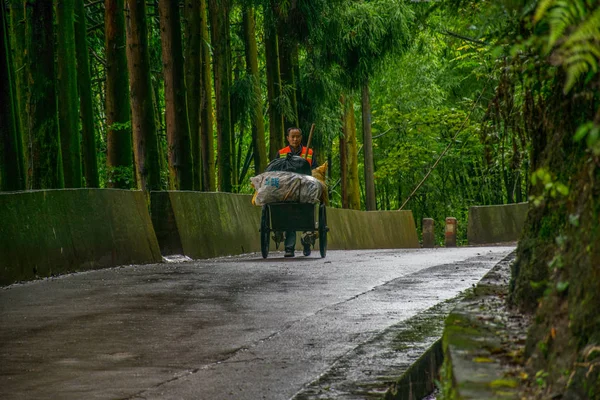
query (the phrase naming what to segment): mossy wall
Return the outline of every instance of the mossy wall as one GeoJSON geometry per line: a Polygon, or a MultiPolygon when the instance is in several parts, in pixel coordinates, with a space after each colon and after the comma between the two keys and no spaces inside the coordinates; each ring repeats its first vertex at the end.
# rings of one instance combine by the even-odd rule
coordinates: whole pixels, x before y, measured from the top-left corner
{"type": "MultiPolygon", "coordinates": [[[[151,192],[152,217],[162,250],[172,252],[174,237],[178,235],[184,255],[196,259],[239,254],[260,251],[260,241],[259,228],[261,213],[261,207],[251,205],[251,196],[225,193],[208,193],[177,191],[171,192],[151,192]]],[[[411,211],[392,211],[368,212],[327,208],[327,219],[330,230],[328,236],[328,249],[417,248],[419,244],[415,226],[411,211]]],[[[273,241],[270,248],[274,250],[273,241]]]]}
{"type": "Polygon", "coordinates": [[[31,191],[18,193],[0,193],[0,285],[65,273],[128,264],[154,263],[162,260],[143,193],[138,191],[103,189],[72,189],[62,190],[31,191]]]}
{"type": "MultiPolygon", "coordinates": [[[[174,192],[151,192],[153,220],[150,219],[144,193],[137,191],[110,189],[67,189],[0,194],[0,285],[65,273],[128,264],[142,264],[162,261],[153,223],[165,254],[182,253],[192,258],[204,258],[260,251],[259,223],[262,208],[251,206],[251,196],[222,193],[174,192]]],[[[328,249],[414,248],[419,246],[411,211],[364,212],[327,208],[329,228],[328,249]]]]}
{"type": "Polygon", "coordinates": [[[175,217],[171,203],[169,194],[166,192],[150,192],[150,212],[152,222],[160,248],[161,254],[164,255],[183,254],[183,250],[180,237],[175,220],[175,217]]]}
{"type": "MultiPolygon", "coordinates": [[[[157,222],[164,222],[164,217],[172,213],[175,226],[171,226],[168,230],[179,235],[182,250],[184,255],[196,259],[206,258],[260,251],[259,223],[261,214],[261,207],[252,206],[250,195],[211,192],[207,193],[178,191],[168,192],[151,192],[151,207],[153,214],[152,219],[156,227],[157,222]],[[162,209],[155,206],[162,203],[162,209]]],[[[158,234],[161,249],[165,249],[165,236],[158,234]]]]}
{"type": "Polygon", "coordinates": [[[467,233],[468,243],[472,245],[479,244],[488,244],[517,241],[521,234],[529,207],[529,203],[519,203],[517,204],[469,207],[468,228],[467,233]]]}
{"type": "Polygon", "coordinates": [[[564,398],[575,399],[600,399],[600,305],[600,184],[600,168],[592,162],[582,162],[569,181],[569,195],[545,201],[539,208],[537,215],[531,226],[538,229],[530,231],[526,241],[519,245],[520,262],[515,265],[516,274],[513,278],[513,301],[528,299],[523,293],[533,293],[537,296],[535,321],[529,332],[527,342],[527,352],[531,374],[542,374],[546,376],[543,387],[539,389],[540,397],[549,393],[564,393],[564,398]]]}
{"type": "Polygon", "coordinates": [[[592,118],[597,107],[591,107],[590,99],[580,95],[563,97],[561,80],[557,80],[551,87],[556,93],[550,98],[550,106],[543,106],[551,111],[539,119],[542,123],[533,138],[540,142],[533,153],[535,162],[531,169],[545,171],[549,179],[533,183],[529,194],[536,198],[537,205],[531,206],[517,250],[517,258],[512,268],[510,291],[510,301],[521,309],[535,312],[535,320],[528,333],[526,354],[530,377],[544,376],[531,384],[538,385],[538,398],[555,397],[560,393],[564,399],[600,399],[600,335],[600,192],[600,157],[587,148],[585,143],[573,141],[573,136],[580,124],[592,118]],[[567,188],[569,192],[554,190],[559,184],[567,188]]]}
{"type": "Polygon", "coordinates": [[[360,211],[343,209],[327,208],[327,221],[330,229],[328,237],[328,249],[372,249],[395,248],[416,248],[420,247],[413,216],[412,211],[360,211]]]}

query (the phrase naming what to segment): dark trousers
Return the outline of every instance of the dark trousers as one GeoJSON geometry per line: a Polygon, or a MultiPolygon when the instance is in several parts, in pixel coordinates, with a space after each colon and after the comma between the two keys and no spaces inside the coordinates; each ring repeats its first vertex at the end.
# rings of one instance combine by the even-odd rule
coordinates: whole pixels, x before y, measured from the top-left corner
{"type": "Polygon", "coordinates": [[[295,248],[296,238],[296,231],[286,231],[285,234],[285,238],[284,245],[285,249],[290,248],[294,249],[295,248]]]}

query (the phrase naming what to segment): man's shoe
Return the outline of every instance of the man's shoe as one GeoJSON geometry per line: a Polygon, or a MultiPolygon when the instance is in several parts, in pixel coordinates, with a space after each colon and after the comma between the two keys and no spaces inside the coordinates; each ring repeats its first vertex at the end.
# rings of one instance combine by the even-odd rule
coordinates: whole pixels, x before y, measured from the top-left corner
{"type": "Polygon", "coordinates": [[[287,257],[293,257],[295,256],[293,248],[287,248],[286,247],[284,256],[287,257]]]}
{"type": "Polygon", "coordinates": [[[278,250],[280,243],[284,241],[284,235],[282,231],[275,231],[272,236],[272,238],[275,243],[276,250],[277,248],[278,250]]]}
{"type": "Polygon", "coordinates": [[[311,252],[311,248],[310,244],[305,244],[303,248],[303,255],[306,256],[310,256],[311,252]]]}
{"type": "Polygon", "coordinates": [[[315,242],[315,234],[312,232],[307,232],[309,231],[305,232],[304,232],[301,238],[301,243],[303,246],[303,255],[308,257],[311,253],[311,245],[314,246],[315,242]]]}

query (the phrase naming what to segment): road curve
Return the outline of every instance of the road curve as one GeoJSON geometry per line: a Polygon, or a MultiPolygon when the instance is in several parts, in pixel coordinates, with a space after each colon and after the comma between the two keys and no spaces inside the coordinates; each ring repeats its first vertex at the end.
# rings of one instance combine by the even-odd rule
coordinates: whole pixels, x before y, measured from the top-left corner
{"type": "Polygon", "coordinates": [[[512,251],[514,247],[463,247],[447,249],[329,251],[325,260],[315,256],[284,259],[281,253],[272,253],[266,261],[256,254],[191,262],[124,267],[74,274],[0,288],[0,399],[236,399],[241,400],[302,398],[303,390],[325,373],[339,360],[386,329],[456,295],[474,284],[493,266],[512,251]]]}

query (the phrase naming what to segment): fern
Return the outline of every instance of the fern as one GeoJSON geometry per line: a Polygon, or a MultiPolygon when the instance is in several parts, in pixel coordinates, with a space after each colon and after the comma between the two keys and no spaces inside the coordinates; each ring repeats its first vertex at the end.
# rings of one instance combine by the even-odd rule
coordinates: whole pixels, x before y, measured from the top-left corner
{"type": "Polygon", "coordinates": [[[555,0],[541,0],[536,10],[534,17],[534,22],[538,22],[542,20],[542,19],[545,15],[546,11],[553,6],[555,0]]]}
{"type": "Polygon", "coordinates": [[[590,72],[597,73],[599,68],[600,52],[600,9],[596,0],[541,0],[533,18],[536,23],[544,22],[548,24],[549,30],[546,44],[548,53],[554,49],[558,62],[567,72],[567,78],[564,91],[568,93],[582,76],[590,72]]]}
{"type": "Polygon", "coordinates": [[[548,11],[548,21],[550,28],[550,34],[548,42],[548,46],[551,47],[555,45],[559,39],[562,39],[567,30],[581,21],[585,14],[585,9],[581,7],[585,0],[556,0],[555,5],[552,9],[548,11]]]}
{"type": "Polygon", "coordinates": [[[566,40],[561,49],[564,53],[567,63],[565,67],[567,71],[567,82],[565,86],[565,92],[568,92],[575,84],[580,77],[590,71],[597,72],[600,58],[600,8],[596,8],[586,20],[576,28],[572,34],[566,40]]]}

